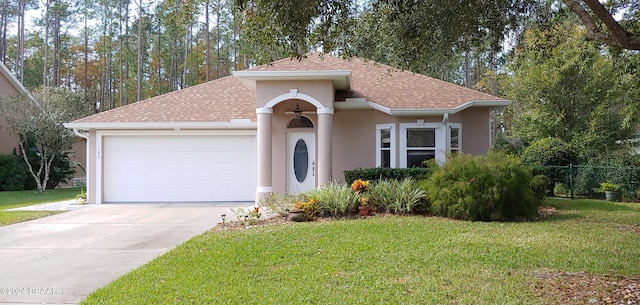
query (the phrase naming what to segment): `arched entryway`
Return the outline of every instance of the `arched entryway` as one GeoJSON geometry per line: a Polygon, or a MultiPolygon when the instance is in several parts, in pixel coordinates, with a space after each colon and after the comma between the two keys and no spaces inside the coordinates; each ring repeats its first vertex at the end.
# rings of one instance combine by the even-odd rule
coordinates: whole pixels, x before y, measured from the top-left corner
{"type": "MultiPolygon", "coordinates": [[[[276,168],[274,172],[286,174],[285,193],[294,194],[314,188],[332,179],[332,163],[331,159],[332,141],[332,125],[333,107],[327,107],[315,98],[292,89],[289,93],[282,94],[268,101],[265,106],[257,108],[258,129],[257,133],[258,165],[258,184],[256,196],[256,200],[261,200],[274,191],[273,184],[274,175],[279,180],[281,176],[274,174],[273,162],[273,157],[278,158],[283,155],[272,155],[280,149],[273,146],[273,128],[273,115],[275,106],[286,101],[297,100],[305,103],[307,112],[309,106],[314,107],[317,115],[316,123],[303,116],[299,119],[288,121],[287,126],[291,125],[292,129],[286,129],[285,134],[281,134],[277,137],[285,137],[285,144],[281,151],[287,155],[285,168],[276,168]],[[308,131],[304,130],[306,125],[311,126],[308,131]],[[294,166],[297,161],[298,166],[294,166]]],[[[287,109],[292,118],[294,109],[287,109]]]]}

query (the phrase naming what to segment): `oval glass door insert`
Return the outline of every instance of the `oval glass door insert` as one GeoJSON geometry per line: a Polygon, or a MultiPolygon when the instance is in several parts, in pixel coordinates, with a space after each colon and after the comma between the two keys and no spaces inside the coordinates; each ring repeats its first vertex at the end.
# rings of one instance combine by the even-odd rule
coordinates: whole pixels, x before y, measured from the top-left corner
{"type": "Polygon", "coordinates": [[[299,139],[296,143],[294,150],[293,157],[293,163],[295,176],[298,182],[303,183],[306,179],[308,170],[309,158],[308,150],[307,145],[303,139],[299,139]]]}

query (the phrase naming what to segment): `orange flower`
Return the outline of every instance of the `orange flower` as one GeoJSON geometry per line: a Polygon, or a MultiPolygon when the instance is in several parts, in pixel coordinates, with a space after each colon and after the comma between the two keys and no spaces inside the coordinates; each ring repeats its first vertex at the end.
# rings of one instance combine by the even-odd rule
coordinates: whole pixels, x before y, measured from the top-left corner
{"type": "Polygon", "coordinates": [[[353,192],[366,192],[368,188],[369,184],[369,181],[364,181],[360,179],[358,179],[353,182],[351,186],[353,192]]]}

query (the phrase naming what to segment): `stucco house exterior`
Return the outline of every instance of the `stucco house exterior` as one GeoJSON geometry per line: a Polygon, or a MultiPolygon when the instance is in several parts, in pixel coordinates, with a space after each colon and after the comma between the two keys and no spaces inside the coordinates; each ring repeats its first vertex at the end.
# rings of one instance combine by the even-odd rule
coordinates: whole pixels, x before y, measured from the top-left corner
{"type": "MultiPolygon", "coordinates": [[[[0,64],[0,96],[5,97],[13,96],[21,92],[27,92],[24,87],[1,61],[0,64]]],[[[0,154],[6,155],[11,154],[14,150],[19,151],[18,146],[18,141],[12,133],[12,129],[4,116],[0,112],[0,154]]]]}
{"type": "Polygon", "coordinates": [[[272,64],[235,72],[230,76],[152,98],[74,121],[64,125],[88,138],[88,201],[92,203],[135,202],[255,201],[275,192],[293,194],[314,188],[330,180],[344,181],[343,171],[360,167],[412,167],[431,157],[443,163],[448,154],[462,151],[471,154],[485,154],[490,146],[490,109],[508,105],[509,101],[471,89],[377,63],[356,58],[344,59],[315,53],[302,60],[283,59],[272,64]]]}

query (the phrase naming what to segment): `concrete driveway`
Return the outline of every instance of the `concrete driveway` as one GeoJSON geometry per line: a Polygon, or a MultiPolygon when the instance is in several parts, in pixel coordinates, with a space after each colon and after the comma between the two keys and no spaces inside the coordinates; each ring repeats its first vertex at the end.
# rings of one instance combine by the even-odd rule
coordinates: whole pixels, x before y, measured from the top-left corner
{"type": "Polygon", "coordinates": [[[221,214],[232,216],[231,208],[249,207],[251,202],[226,204],[116,204],[88,205],[84,208],[52,216],[0,228],[0,304],[75,304],[84,299],[88,294],[195,236],[204,232],[221,222],[221,214]]]}

